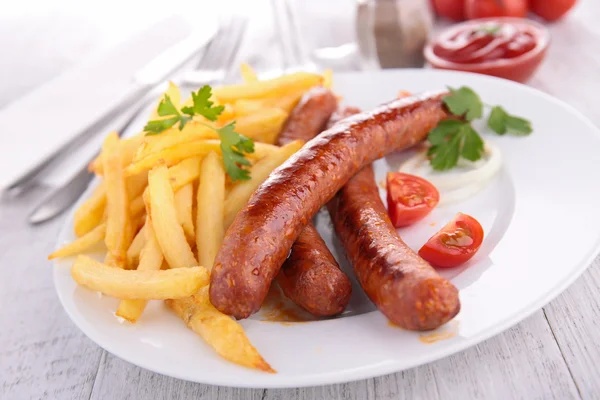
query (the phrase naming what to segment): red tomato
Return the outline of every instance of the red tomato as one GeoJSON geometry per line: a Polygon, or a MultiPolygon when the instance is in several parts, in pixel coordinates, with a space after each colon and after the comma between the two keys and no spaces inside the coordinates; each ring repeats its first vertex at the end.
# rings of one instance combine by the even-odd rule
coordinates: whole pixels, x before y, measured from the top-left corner
{"type": "Polygon", "coordinates": [[[477,220],[466,214],[458,213],[454,218],[438,232],[428,240],[426,244],[419,250],[419,255],[434,266],[443,267],[455,267],[466,262],[473,257],[480,247],[482,243],[484,236],[483,228],[477,220]]]}
{"type": "Polygon", "coordinates": [[[549,21],[554,21],[559,19],[569,11],[575,4],[577,0],[530,0],[531,11],[537,15],[549,21]]]}
{"type": "Polygon", "coordinates": [[[466,0],[465,5],[465,15],[467,19],[485,18],[492,17],[526,17],[528,10],[528,4],[527,0],[466,0]]]}
{"type": "Polygon", "coordinates": [[[432,4],[436,14],[456,21],[460,21],[464,20],[464,0],[432,0],[432,4]]]}
{"type": "Polygon", "coordinates": [[[407,226],[420,220],[426,216],[439,202],[439,192],[431,183],[426,180],[416,176],[398,172],[387,174],[387,193],[388,213],[393,224],[397,228],[407,226]]]}

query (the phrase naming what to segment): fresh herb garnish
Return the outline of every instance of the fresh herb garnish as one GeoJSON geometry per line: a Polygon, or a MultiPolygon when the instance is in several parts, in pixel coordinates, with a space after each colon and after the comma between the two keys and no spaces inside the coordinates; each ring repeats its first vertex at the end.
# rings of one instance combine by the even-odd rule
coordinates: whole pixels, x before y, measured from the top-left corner
{"type": "Polygon", "coordinates": [[[501,30],[502,26],[500,25],[487,25],[485,26],[481,26],[477,31],[484,33],[484,34],[495,35],[501,30]]]}
{"type": "MultiPolygon", "coordinates": [[[[473,161],[477,161],[482,157],[484,149],[484,143],[481,137],[471,124],[473,120],[481,118],[483,114],[484,104],[476,93],[468,87],[462,87],[458,89],[449,88],[451,93],[442,100],[451,113],[460,118],[440,121],[436,127],[429,133],[428,137],[431,147],[428,152],[431,165],[435,170],[447,170],[456,166],[460,157],[473,161]]],[[[511,115],[499,106],[493,106],[488,121],[488,126],[499,135],[503,135],[508,132],[520,136],[529,135],[532,131],[531,122],[525,119],[511,115]]]]}
{"type": "MultiPolygon", "coordinates": [[[[165,95],[163,100],[159,104],[157,111],[159,116],[169,118],[149,121],[144,128],[146,135],[154,135],[159,134],[179,123],[178,129],[182,130],[189,121],[195,116],[202,116],[210,121],[215,121],[224,110],[223,106],[213,106],[214,103],[210,100],[212,90],[210,86],[206,85],[191,94],[193,105],[179,109],[173,103],[169,96],[165,95]]],[[[206,126],[214,130],[219,136],[223,160],[226,172],[233,181],[250,179],[249,171],[243,168],[251,163],[246,159],[245,155],[254,152],[254,142],[249,138],[235,132],[235,120],[220,128],[216,128],[207,124],[206,126]]]]}

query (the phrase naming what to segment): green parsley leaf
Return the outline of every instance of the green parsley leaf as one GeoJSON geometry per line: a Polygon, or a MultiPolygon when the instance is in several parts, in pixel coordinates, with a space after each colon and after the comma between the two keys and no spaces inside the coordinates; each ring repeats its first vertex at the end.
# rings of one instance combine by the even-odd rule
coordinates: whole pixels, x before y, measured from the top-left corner
{"type": "Polygon", "coordinates": [[[450,111],[457,116],[463,116],[468,122],[481,117],[483,113],[483,103],[477,94],[471,89],[465,86],[458,89],[456,89],[449,87],[451,94],[442,99],[450,111]]]}
{"type": "Polygon", "coordinates": [[[471,161],[475,161],[479,160],[482,156],[484,149],[484,143],[482,139],[478,133],[473,129],[471,125],[466,124],[461,128],[461,132],[463,136],[463,139],[461,152],[461,156],[466,159],[471,161]]]}
{"type": "Polygon", "coordinates": [[[213,107],[213,102],[209,100],[212,94],[212,90],[209,85],[205,85],[195,93],[193,91],[191,94],[193,102],[193,107],[184,107],[182,110],[183,113],[191,116],[196,115],[201,115],[211,121],[215,121],[224,110],[224,106],[217,106],[213,107]]]}
{"type": "Polygon", "coordinates": [[[483,26],[478,29],[477,31],[486,34],[491,35],[495,35],[501,30],[502,26],[500,25],[486,25],[488,26],[483,26]]]}
{"type": "Polygon", "coordinates": [[[249,180],[250,176],[248,171],[240,166],[249,166],[250,162],[245,157],[244,153],[254,153],[254,142],[250,139],[236,132],[235,131],[235,122],[232,122],[217,130],[216,129],[221,141],[220,145],[225,168],[226,171],[233,181],[240,180],[249,180]]]}
{"type": "Polygon", "coordinates": [[[163,99],[159,104],[157,111],[159,116],[180,115],[179,111],[175,105],[173,103],[170,97],[171,96],[165,95],[163,99]]]}
{"type": "Polygon", "coordinates": [[[500,135],[503,135],[508,132],[518,136],[526,136],[533,132],[530,121],[522,118],[511,115],[499,106],[494,106],[488,119],[488,125],[492,130],[500,135]]]}
{"type": "Polygon", "coordinates": [[[468,122],[452,120],[448,120],[439,122],[438,126],[431,131],[428,138],[433,145],[429,150],[428,155],[432,157],[430,162],[432,167],[437,170],[447,170],[453,168],[457,164],[459,157],[474,161],[480,159],[483,153],[484,143],[479,135],[468,122]]]}
{"type": "Polygon", "coordinates": [[[146,135],[155,135],[160,133],[167,129],[171,128],[174,125],[179,121],[179,117],[175,116],[175,117],[159,120],[150,121],[145,125],[144,130],[146,133],[146,135]]]}
{"type": "Polygon", "coordinates": [[[504,135],[507,131],[506,124],[506,119],[508,115],[504,109],[500,106],[496,106],[492,108],[490,115],[488,119],[488,126],[495,132],[500,135],[504,135]]]}

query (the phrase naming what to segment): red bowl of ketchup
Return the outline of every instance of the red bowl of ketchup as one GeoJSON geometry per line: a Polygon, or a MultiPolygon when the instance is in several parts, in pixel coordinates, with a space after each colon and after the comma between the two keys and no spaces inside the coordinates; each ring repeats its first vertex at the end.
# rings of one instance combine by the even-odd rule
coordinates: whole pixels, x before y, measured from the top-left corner
{"type": "Polygon", "coordinates": [[[473,20],[454,26],[444,32],[426,46],[424,53],[427,60],[434,68],[464,71],[478,73],[495,76],[525,83],[533,74],[539,66],[545,56],[549,41],[549,34],[547,29],[540,24],[526,19],[514,18],[486,18],[473,20]]]}

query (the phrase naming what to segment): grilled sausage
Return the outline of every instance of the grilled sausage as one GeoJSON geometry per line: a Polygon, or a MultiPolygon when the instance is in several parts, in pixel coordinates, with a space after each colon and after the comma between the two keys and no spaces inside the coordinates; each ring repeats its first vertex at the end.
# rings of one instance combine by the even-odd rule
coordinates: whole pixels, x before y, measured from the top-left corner
{"type": "MultiPolygon", "coordinates": [[[[341,313],[346,307],[350,299],[352,286],[348,277],[343,273],[313,224],[310,220],[300,234],[292,247],[290,255],[284,263],[276,279],[285,295],[305,310],[317,316],[331,316],[341,313]]],[[[328,120],[337,107],[337,100],[332,92],[320,86],[308,92],[292,112],[278,140],[279,146],[297,139],[310,140],[323,130],[328,120]]]]}
{"type": "Polygon", "coordinates": [[[213,305],[223,313],[239,318],[245,318],[259,310],[275,277],[302,229],[320,208],[327,203],[346,182],[363,167],[391,152],[410,146],[424,139],[429,131],[441,120],[448,116],[442,101],[447,92],[437,92],[392,101],[373,110],[347,118],[313,139],[283,164],[270,174],[269,178],[255,191],[246,207],[237,216],[227,232],[216,258],[211,276],[210,299],[213,305]]]}
{"type": "Polygon", "coordinates": [[[278,138],[278,145],[284,145],[295,140],[303,140],[307,142],[324,130],[329,119],[337,107],[337,100],[334,94],[328,89],[321,87],[315,87],[306,93],[298,104],[293,110],[285,124],[278,138]]]}
{"type": "Polygon", "coordinates": [[[370,164],[350,179],[327,205],[336,232],[347,254],[359,283],[372,301],[389,320],[402,328],[421,331],[435,329],[453,318],[460,310],[458,291],[449,281],[443,278],[424,260],[403,242],[390,220],[379,193],[370,164]]]}

